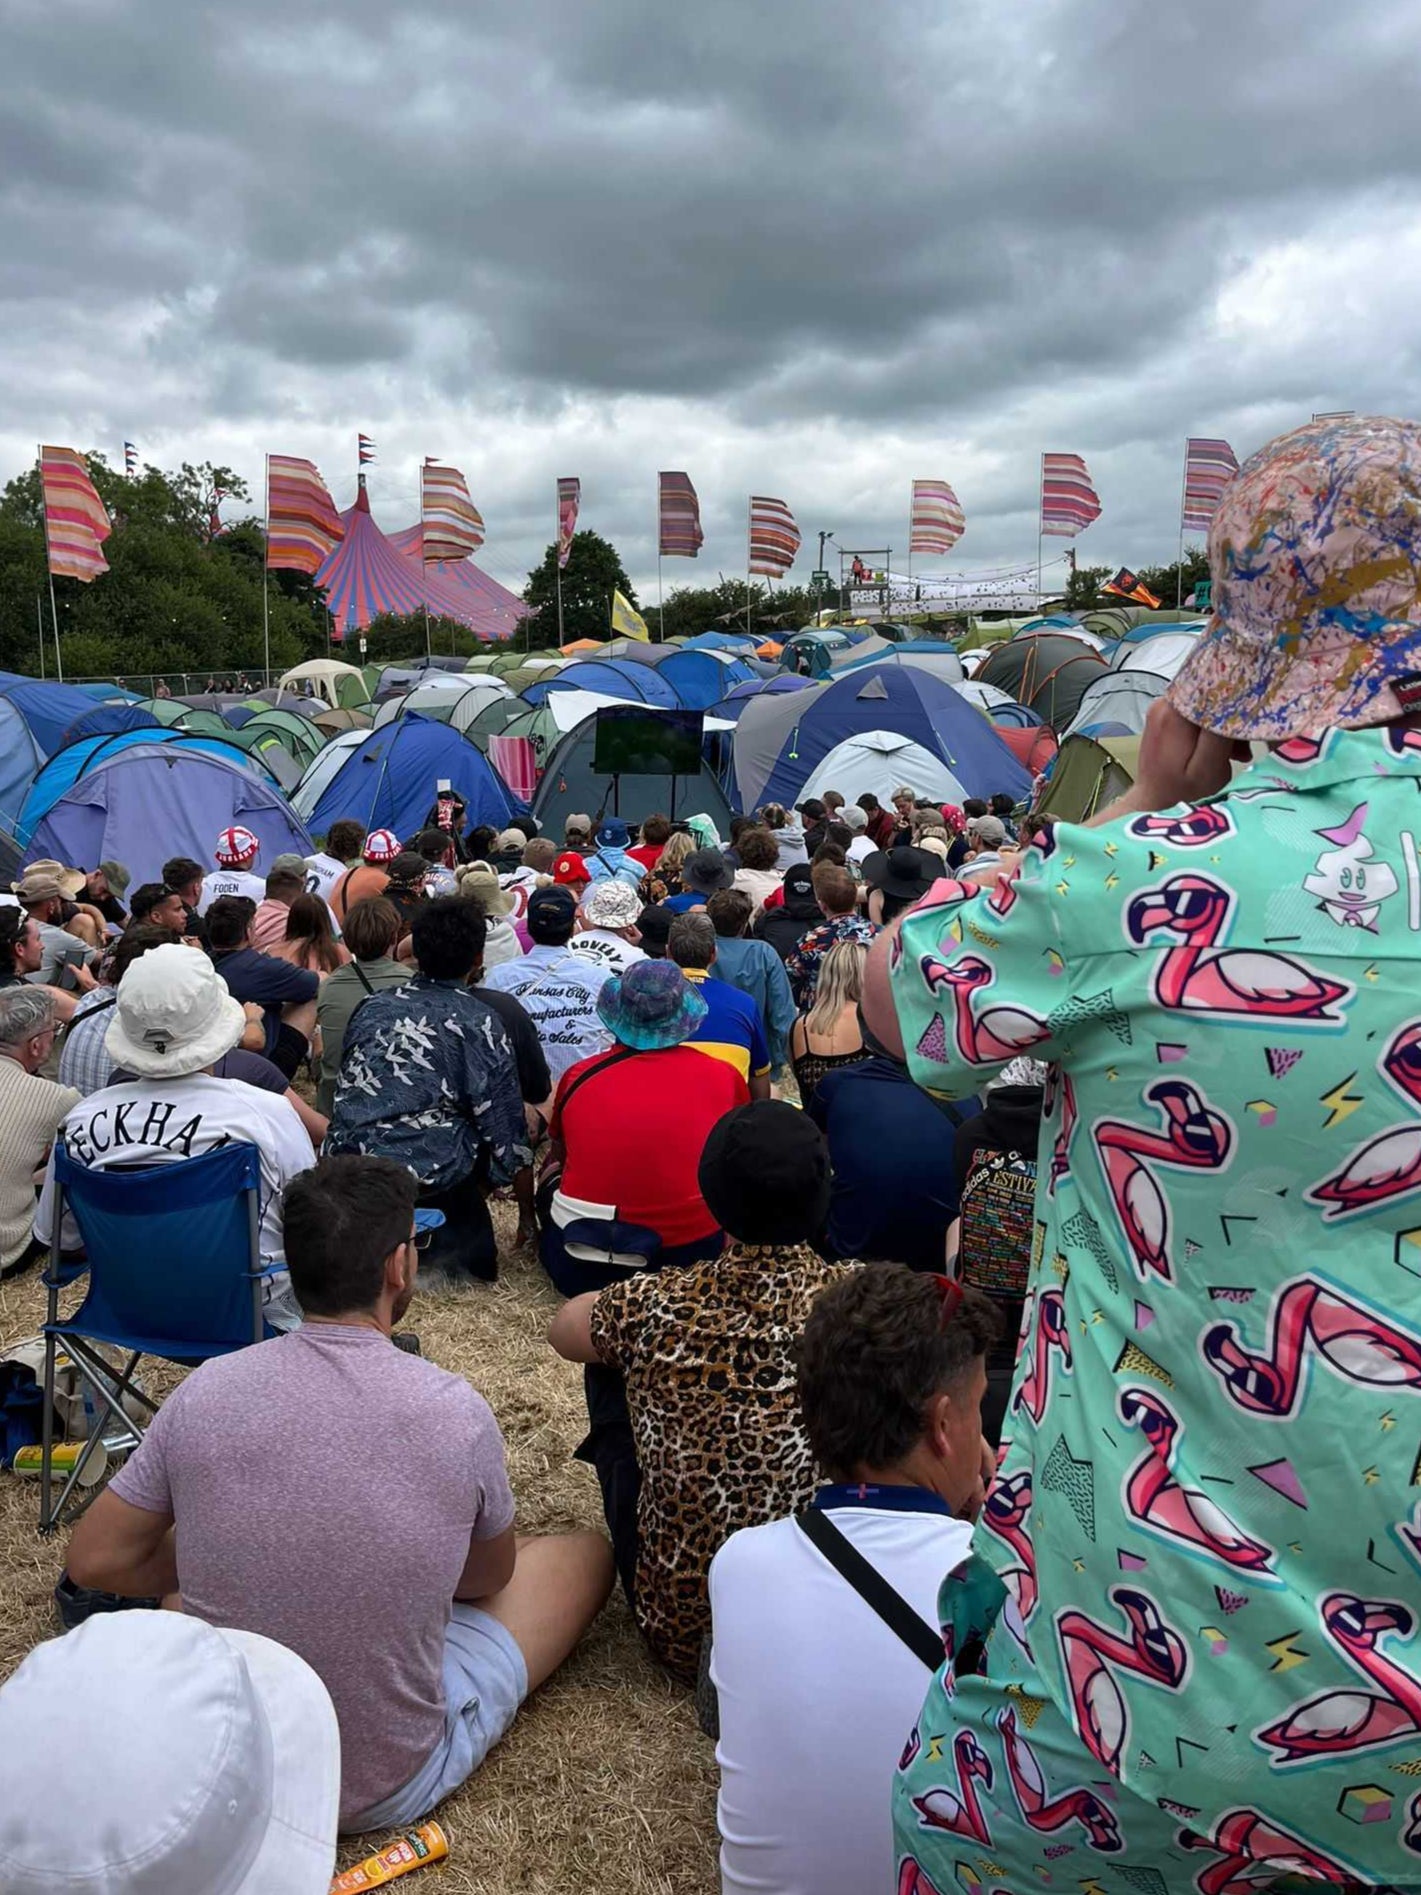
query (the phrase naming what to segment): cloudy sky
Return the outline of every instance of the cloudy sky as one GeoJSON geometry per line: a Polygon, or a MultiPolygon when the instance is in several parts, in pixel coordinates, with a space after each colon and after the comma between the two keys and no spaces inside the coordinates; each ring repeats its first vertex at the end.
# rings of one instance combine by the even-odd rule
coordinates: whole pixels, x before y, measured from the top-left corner
{"type": "Polygon", "coordinates": [[[953,480],[969,519],[954,570],[1034,563],[1039,452],[1082,452],[1102,494],[1104,516],[1077,544],[1081,559],[1139,564],[1174,556],[1183,437],[1221,433],[1242,453],[1320,409],[1421,411],[1421,0],[1188,0],[723,0],[695,9],[646,0],[344,1],[333,9],[277,0],[5,0],[5,81],[0,103],[0,477],[21,470],[39,438],[120,454],[125,436],[158,465],[209,458],[234,464],[259,493],[264,450],[312,455],[343,505],[354,492],[356,430],[378,442],[371,498],[388,528],[413,517],[419,457],[433,452],[463,467],[488,524],[487,569],[518,587],[551,534],[555,477],[583,478],[584,521],[613,539],[644,595],[655,596],[654,488],[657,468],[687,468],[700,491],[707,539],[699,562],[667,561],[668,583],[744,571],[745,496],[754,489],[788,499],[807,539],[827,528],[846,546],[904,546],[910,479],[953,480]]]}

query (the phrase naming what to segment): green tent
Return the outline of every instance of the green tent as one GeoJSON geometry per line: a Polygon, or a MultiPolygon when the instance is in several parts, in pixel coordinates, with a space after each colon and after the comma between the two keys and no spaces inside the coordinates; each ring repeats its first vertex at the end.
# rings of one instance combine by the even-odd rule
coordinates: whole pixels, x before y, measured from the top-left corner
{"type": "Polygon", "coordinates": [[[1079,734],[1068,738],[1061,746],[1044,791],[1033,812],[1034,818],[1071,822],[1086,821],[1127,790],[1133,782],[1138,766],[1140,737],[1094,738],[1079,734]]]}
{"type": "Polygon", "coordinates": [[[249,720],[242,730],[275,738],[303,768],[324,747],[325,737],[312,720],[290,711],[268,708],[249,720]]]}

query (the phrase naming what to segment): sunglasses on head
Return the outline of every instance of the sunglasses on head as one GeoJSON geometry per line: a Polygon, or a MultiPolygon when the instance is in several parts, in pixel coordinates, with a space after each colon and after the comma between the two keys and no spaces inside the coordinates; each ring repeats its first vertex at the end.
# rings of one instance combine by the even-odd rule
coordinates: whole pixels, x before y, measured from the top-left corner
{"type": "Polygon", "coordinates": [[[939,1298],[939,1329],[946,1331],[950,1326],[962,1306],[964,1292],[960,1281],[935,1272],[931,1278],[937,1290],[939,1298]]]}

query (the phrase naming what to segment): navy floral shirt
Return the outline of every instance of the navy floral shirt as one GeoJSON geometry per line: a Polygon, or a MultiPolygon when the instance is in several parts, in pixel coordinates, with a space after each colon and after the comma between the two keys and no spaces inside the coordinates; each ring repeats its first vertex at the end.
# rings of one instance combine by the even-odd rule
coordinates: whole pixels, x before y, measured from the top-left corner
{"type": "Polygon", "coordinates": [[[503,1024],[485,1003],[462,984],[417,976],[402,987],[375,993],[358,1007],[348,1025],[325,1152],[352,1153],[385,1156],[407,1167],[427,1189],[443,1189],[467,1177],[486,1151],[491,1183],[504,1184],[532,1160],[513,1049],[503,1024]]]}
{"type": "Polygon", "coordinates": [[[809,929],[785,963],[796,1005],[802,1012],[813,1006],[820,971],[824,958],[835,945],[846,940],[869,944],[878,931],[873,923],[862,915],[848,915],[828,919],[809,929]]]}

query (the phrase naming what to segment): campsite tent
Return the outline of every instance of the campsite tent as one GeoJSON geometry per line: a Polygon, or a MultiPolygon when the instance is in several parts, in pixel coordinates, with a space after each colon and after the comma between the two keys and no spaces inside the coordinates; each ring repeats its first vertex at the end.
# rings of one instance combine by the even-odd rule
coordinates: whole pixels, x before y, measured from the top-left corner
{"type": "Polygon", "coordinates": [[[720,703],[713,707],[715,717],[737,722],[749,703],[760,696],[771,694],[781,696],[813,688],[813,680],[793,674],[780,673],[768,679],[754,679],[735,686],[720,703]]]}
{"type": "Polygon", "coordinates": [[[897,644],[889,650],[863,658],[854,657],[841,669],[850,670],[872,663],[902,663],[920,668],[948,683],[963,681],[965,674],[961,659],[951,646],[940,641],[910,639],[897,644]]]}
{"type": "Polygon", "coordinates": [[[491,702],[514,695],[502,680],[486,674],[427,673],[423,679],[402,695],[387,698],[374,715],[374,726],[380,727],[399,716],[413,712],[447,724],[458,731],[467,731],[481,711],[491,702]]]}
{"type": "Polygon", "coordinates": [[[60,747],[70,726],[94,706],[92,697],[77,687],[0,671],[0,697],[12,704],[24,720],[42,760],[60,747]]]}
{"type": "Polygon", "coordinates": [[[1040,800],[1035,805],[1034,816],[1066,822],[1084,822],[1126,791],[1133,782],[1138,765],[1139,737],[1104,737],[1098,739],[1079,734],[1068,738],[1062,745],[1040,800]]]}
{"type": "Polygon", "coordinates": [[[940,757],[912,740],[888,731],[866,731],[844,740],[825,756],[803,785],[802,800],[821,796],[826,788],[840,791],[851,804],[865,791],[884,797],[888,788],[901,783],[911,785],[918,795],[934,801],[960,803],[969,792],[940,757]]]}
{"type": "Polygon", "coordinates": [[[242,768],[263,782],[274,786],[276,780],[259,756],[245,754],[236,741],[236,733],[228,732],[223,738],[188,733],[173,727],[151,727],[85,737],[63,747],[47,760],[32,783],[14,827],[21,844],[27,843],[36,825],[78,780],[103,761],[132,749],[170,746],[195,748],[242,768]]]}
{"type": "Polygon", "coordinates": [[[1111,734],[1141,734],[1151,705],[1168,689],[1168,679],[1151,673],[1132,670],[1128,672],[1111,671],[1095,681],[1082,696],[1076,715],[1064,736],[1069,737],[1081,733],[1100,734],[1098,727],[1112,726],[1111,734]]]}
{"type": "Polygon", "coordinates": [[[368,700],[369,692],[362,672],[358,667],[332,659],[318,658],[299,665],[286,672],[278,681],[278,689],[284,692],[300,684],[309,684],[312,694],[330,706],[362,704],[368,700]]]}
{"type": "Polygon", "coordinates": [[[679,700],[673,686],[661,677],[659,667],[623,660],[597,660],[575,660],[558,671],[529,685],[522,693],[529,703],[539,703],[551,691],[574,689],[590,690],[601,695],[631,701],[640,701],[663,708],[677,708],[679,700]]]}
{"type": "Polygon", "coordinates": [[[247,767],[202,747],[202,739],[137,744],[102,757],[80,776],[38,822],[25,849],[26,862],[48,857],[82,865],[117,859],[129,868],[135,884],[160,879],[164,861],[183,853],[201,862],[211,861],[215,839],[225,827],[239,823],[257,835],[264,864],[283,852],[311,853],[312,842],[283,797],[270,781],[247,767]]]}
{"type": "Polygon", "coordinates": [[[312,795],[313,775],[309,770],[293,797],[293,806],[317,834],[323,834],[332,822],[343,817],[361,821],[368,830],[387,826],[403,837],[414,835],[435,803],[437,784],[445,778],[467,803],[467,827],[489,824],[501,829],[522,806],[507,789],[482,752],[462,734],[416,713],[402,717],[387,726],[335,739],[312,766],[315,771],[339,745],[342,751],[335,771],[312,795]]]}
{"type": "Polygon", "coordinates": [[[1179,630],[1153,634],[1140,642],[1121,644],[1111,658],[1112,667],[1119,672],[1128,674],[1138,672],[1151,673],[1172,681],[1195,648],[1198,634],[1193,630],[1179,630]]]}
{"type": "Polygon", "coordinates": [[[734,653],[712,649],[682,649],[670,651],[658,668],[660,677],[669,684],[683,707],[694,710],[709,710],[736,684],[752,680],[755,674],[751,666],[734,653]]]}
{"type": "Polygon", "coordinates": [[[0,828],[13,829],[35,774],[43,762],[43,754],[19,708],[5,698],[0,698],[0,828]]]}
{"type": "Polygon", "coordinates": [[[533,801],[532,813],[547,832],[561,837],[566,816],[573,811],[617,815],[634,824],[659,811],[679,818],[699,813],[708,814],[722,837],[727,836],[731,812],[723,789],[703,759],[699,776],[624,775],[616,779],[594,773],[596,719],[588,718],[561,740],[550,756],[533,801]]]}
{"type": "Polygon", "coordinates": [[[1086,689],[1106,668],[1104,659],[1077,638],[1057,631],[1020,635],[996,647],[976,675],[983,682],[997,685],[1034,710],[1059,733],[1070,724],[1086,689]]]}
{"type": "Polygon", "coordinates": [[[65,744],[93,735],[104,735],[132,729],[157,727],[160,722],[146,704],[141,701],[134,703],[126,702],[94,704],[70,725],[64,735],[65,744]]]}
{"type": "Polygon", "coordinates": [[[913,741],[938,758],[973,797],[1000,791],[1021,797],[1029,789],[1029,779],[987,721],[948,684],[910,666],[887,664],[845,673],[809,691],[791,695],[768,695],[752,700],[739,719],[734,739],[733,768],[739,806],[749,811],[769,801],[789,805],[801,799],[803,785],[825,756],[845,739],[864,732],[886,730],[913,741]]]}

